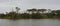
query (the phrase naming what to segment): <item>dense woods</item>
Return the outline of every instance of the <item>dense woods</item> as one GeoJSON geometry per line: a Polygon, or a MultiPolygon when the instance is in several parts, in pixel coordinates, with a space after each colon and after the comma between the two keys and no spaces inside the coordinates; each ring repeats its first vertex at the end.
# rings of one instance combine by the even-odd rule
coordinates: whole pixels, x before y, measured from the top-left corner
{"type": "Polygon", "coordinates": [[[60,19],[60,10],[51,10],[51,9],[36,9],[36,8],[28,9],[26,10],[27,12],[24,13],[19,13],[20,8],[16,7],[16,11],[11,11],[12,12],[6,13],[6,14],[0,14],[0,19],[12,19],[15,20],[15,19],[60,19]],[[27,12],[29,12],[27,13],[27,12]]]}

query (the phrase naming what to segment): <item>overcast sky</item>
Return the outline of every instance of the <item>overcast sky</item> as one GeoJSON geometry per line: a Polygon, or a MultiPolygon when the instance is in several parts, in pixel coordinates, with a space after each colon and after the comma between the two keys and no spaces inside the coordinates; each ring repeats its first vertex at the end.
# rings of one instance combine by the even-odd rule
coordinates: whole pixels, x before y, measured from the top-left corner
{"type": "Polygon", "coordinates": [[[21,8],[22,11],[27,9],[30,8],[39,8],[37,9],[41,8],[52,9],[60,9],[60,0],[0,0],[0,13],[10,12],[8,11],[12,10],[13,7],[13,10],[16,6],[20,8],[21,8]]]}

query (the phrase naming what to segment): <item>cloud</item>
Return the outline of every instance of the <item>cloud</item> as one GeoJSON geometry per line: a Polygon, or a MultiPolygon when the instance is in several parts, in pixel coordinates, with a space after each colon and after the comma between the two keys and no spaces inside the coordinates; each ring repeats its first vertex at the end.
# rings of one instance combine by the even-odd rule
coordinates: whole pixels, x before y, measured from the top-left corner
{"type": "Polygon", "coordinates": [[[1,7],[0,11],[3,11],[1,10],[6,11],[7,11],[7,8],[9,11],[11,7],[12,8],[13,8],[17,6],[21,8],[23,11],[27,9],[28,8],[54,8],[52,9],[56,8],[54,9],[59,8],[60,8],[60,2],[59,4],[60,0],[0,0],[0,9],[1,7]],[[6,8],[6,9],[5,9],[5,8],[6,8]]]}
{"type": "Polygon", "coordinates": [[[37,8],[43,6],[41,7],[46,7],[46,8],[50,7],[53,8],[58,8],[59,5],[60,7],[60,2],[59,4],[60,0],[23,0],[22,6],[23,4],[26,8],[26,6],[29,7],[35,7],[36,5],[37,8]],[[52,6],[53,6],[54,7],[52,7],[52,6]],[[55,7],[55,6],[56,6],[57,7],[55,7]]]}

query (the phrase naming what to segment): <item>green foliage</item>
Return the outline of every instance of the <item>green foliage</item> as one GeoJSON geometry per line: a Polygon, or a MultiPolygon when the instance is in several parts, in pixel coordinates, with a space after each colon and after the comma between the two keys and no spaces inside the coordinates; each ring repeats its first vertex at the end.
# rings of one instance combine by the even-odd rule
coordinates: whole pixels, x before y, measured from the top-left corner
{"type": "Polygon", "coordinates": [[[39,14],[41,13],[35,13],[37,14],[32,14],[32,19],[42,19],[43,17],[39,14]]]}
{"type": "Polygon", "coordinates": [[[0,14],[0,18],[3,19],[10,19],[14,20],[19,19],[60,19],[60,10],[54,10],[50,12],[52,13],[48,12],[50,13],[44,13],[44,12],[48,10],[44,9],[37,9],[35,8],[31,9],[27,9],[27,10],[29,13],[21,13],[23,14],[18,13],[18,10],[21,8],[16,7],[17,12],[16,10],[15,12],[13,11],[12,11],[6,14],[0,14]],[[42,13],[40,13],[41,11],[42,13]],[[31,12],[31,15],[30,13],[31,12]],[[35,12],[36,12],[36,13],[35,14],[35,12]]]}
{"type": "Polygon", "coordinates": [[[25,13],[21,14],[22,18],[25,19],[29,19],[30,18],[29,14],[25,13]]]}

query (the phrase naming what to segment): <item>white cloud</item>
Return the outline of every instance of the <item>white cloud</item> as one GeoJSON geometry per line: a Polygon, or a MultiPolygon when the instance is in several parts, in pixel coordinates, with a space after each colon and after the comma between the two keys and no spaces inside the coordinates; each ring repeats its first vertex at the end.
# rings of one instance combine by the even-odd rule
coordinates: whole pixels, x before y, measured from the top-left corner
{"type": "Polygon", "coordinates": [[[17,6],[21,8],[23,11],[27,9],[28,8],[36,8],[34,7],[39,8],[50,8],[57,9],[58,8],[59,10],[60,6],[60,2],[59,4],[60,0],[0,0],[0,9],[1,7],[0,11],[3,11],[1,10],[6,11],[11,10],[9,9],[12,8],[13,8],[17,6]],[[5,8],[6,8],[6,9],[5,10],[5,8]],[[7,9],[8,9],[8,10],[7,10],[7,9]]]}

